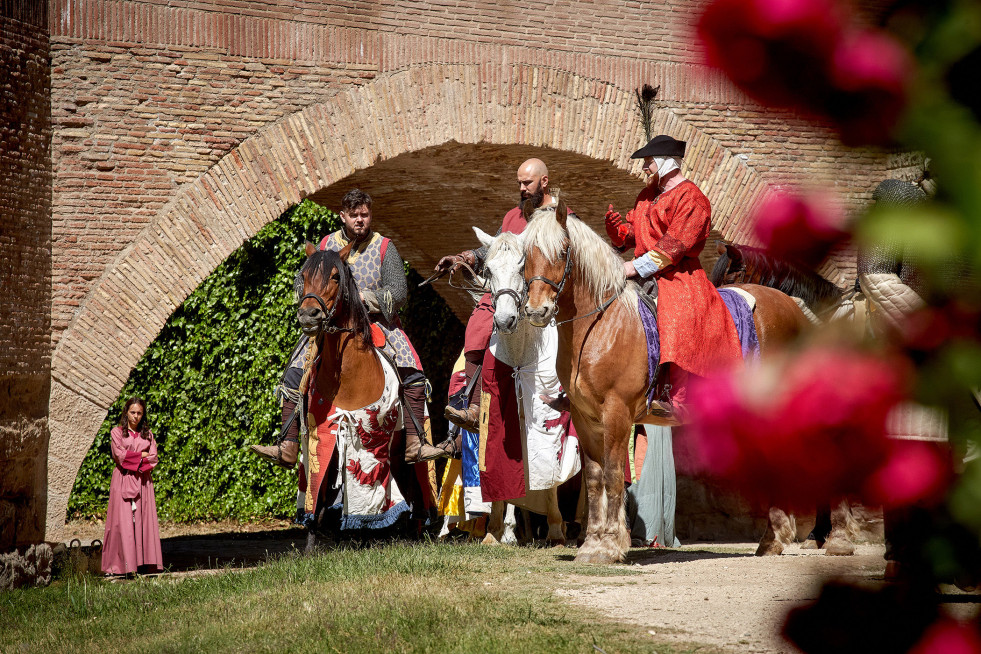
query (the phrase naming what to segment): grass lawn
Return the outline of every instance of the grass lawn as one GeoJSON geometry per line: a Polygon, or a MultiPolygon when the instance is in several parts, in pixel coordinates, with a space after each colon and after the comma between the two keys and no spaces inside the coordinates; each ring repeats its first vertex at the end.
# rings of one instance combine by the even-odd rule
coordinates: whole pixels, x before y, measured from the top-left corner
{"type": "Polygon", "coordinates": [[[552,652],[679,652],[711,649],[664,644],[636,625],[621,624],[559,601],[552,592],[566,574],[618,575],[628,572],[628,567],[580,566],[565,560],[573,551],[438,544],[390,544],[361,549],[335,549],[312,556],[287,555],[256,568],[190,577],[165,576],[115,584],[89,575],[55,581],[50,587],[0,593],[0,653],[81,652],[308,652],[320,654],[331,652],[504,652],[526,654],[552,652]]]}

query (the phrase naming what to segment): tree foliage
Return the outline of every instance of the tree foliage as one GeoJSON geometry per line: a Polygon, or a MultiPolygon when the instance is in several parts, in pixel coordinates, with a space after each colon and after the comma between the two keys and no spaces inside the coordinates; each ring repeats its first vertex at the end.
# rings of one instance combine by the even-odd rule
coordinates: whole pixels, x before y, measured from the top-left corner
{"type": "MultiPolygon", "coordinates": [[[[109,432],[118,421],[126,398],[136,394],[147,400],[150,425],[158,441],[160,461],[153,474],[159,517],[179,521],[292,516],[295,511],[296,473],[271,466],[247,450],[250,443],[273,444],[281,427],[279,403],[274,392],[299,334],[293,286],[294,274],[304,260],[303,241],[315,241],[339,227],[339,218],[332,212],[306,200],[273,221],[224,261],[176,310],[140,360],[111,409],[79,471],[69,503],[68,516],[97,516],[105,513],[113,464],[110,457],[109,432]]],[[[410,270],[410,299],[403,312],[407,329],[429,375],[435,379],[434,407],[442,407],[449,368],[462,346],[463,327],[431,287],[418,288],[419,275],[410,270]]]]}

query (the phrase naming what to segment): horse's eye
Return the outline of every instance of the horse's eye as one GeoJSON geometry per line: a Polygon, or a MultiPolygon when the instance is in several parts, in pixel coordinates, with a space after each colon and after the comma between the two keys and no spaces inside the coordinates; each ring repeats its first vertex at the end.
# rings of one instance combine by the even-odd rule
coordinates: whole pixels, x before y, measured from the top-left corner
{"type": "Polygon", "coordinates": [[[338,273],[334,273],[336,274],[332,275],[331,280],[337,283],[339,283],[341,278],[340,279],[340,275],[338,273]]]}

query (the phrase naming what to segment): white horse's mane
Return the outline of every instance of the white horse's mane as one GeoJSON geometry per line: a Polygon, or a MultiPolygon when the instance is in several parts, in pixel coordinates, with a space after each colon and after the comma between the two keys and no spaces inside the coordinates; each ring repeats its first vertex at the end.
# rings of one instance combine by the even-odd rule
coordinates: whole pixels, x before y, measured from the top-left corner
{"type": "Polygon", "coordinates": [[[570,245],[570,256],[574,257],[576,271],[584,282],[597,305],[606,301],[611,293],[619,293],[618,302],[624,303],[637,314],[637,285],[626,278],[623,268],[623,261],[615,250],[574,214],[569,213],[564,231],[555,218],[554,210],[536,210],[523,233],[526,257],[531,247],[537,247],[549,263],[555,263],[563,253],[567,233],[570,245]]]}

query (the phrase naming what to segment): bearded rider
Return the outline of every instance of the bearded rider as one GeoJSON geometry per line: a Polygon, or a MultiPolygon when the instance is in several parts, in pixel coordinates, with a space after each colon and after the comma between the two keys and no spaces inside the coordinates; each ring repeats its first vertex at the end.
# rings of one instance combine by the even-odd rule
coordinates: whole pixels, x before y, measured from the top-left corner
{"type": "MultiPolygon", "coordinates": [[[[549,191],[548,169],[542,160],[532,158],[522,163],[517,172],[521,201],[519,205],[507,212],[497,233],[508,232],[521,235],[527,224],[521,208],[529,201],[535,208],[551,206],[555,201],[549,191]]],[[[464,349],[466,379],[469,384],[482,362],[492,334],[494,309],[491,293],[483,296],[471,315],[466,327],[464,349]]],[[[478,426],[481,386],[479,376],[474,385],[468,406],[462,410],[447,406],[444,412],[445,417],[455,424],[471,431],[477,431],[478,426]]],[[[455,270],[464,262],[479,274],[483,269],[486,247],[473,250],[468,250],[456,255],[444,256],[437,264],[435,271],[455,270]]]]}
{"type": "Polygon", "coordinates": [[[655,401],[651,411],[662,415],[669,421],[679,425],[687,418],[684,405],[691,375],[704,376],[717,369],[742,360],[741,348],[734,323],[722,299],[702,268],[698,258],[709,234],[711,210],[709,201],[696,185],[680,174],[680,162],[684,156],[686,143],[665,135],[658,135],[630,157],[644,159],[643,171],[647,176],[647,185],[637,197],[634,208],[623,217],[610,206],[605,219],[606,230],[613,244],[622,251],[630,246],[634,247],[634,259],[624,262],[625,275],[643,285],[656,281],[661,365],[668,364],[666,401],[655,401]]]}

